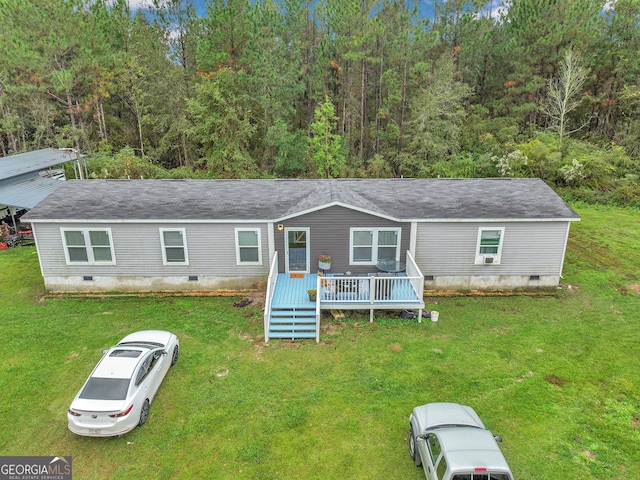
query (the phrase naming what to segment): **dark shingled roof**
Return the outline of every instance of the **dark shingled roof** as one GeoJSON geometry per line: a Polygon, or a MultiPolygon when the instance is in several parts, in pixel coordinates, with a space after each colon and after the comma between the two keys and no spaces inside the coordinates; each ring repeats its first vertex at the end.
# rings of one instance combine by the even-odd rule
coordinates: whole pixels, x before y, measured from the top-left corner
{"type": "Polygon", "coordinates": [[[69,180],[22,218],[28,221],[64,220],[165,220],[219,220],[224,221],[279,220],[329,205],[338,204],[398,220],[498,219],[531,220],[554,219],[579,220],[579,216],[547,185],[539,179],[341,179],[335,180],[69,180]]]}

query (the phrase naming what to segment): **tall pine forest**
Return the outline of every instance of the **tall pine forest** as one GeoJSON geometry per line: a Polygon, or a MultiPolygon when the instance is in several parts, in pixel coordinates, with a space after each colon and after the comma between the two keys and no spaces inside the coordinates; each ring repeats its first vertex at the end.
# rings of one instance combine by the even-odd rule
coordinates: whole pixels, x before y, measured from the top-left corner
{"type": "Polygon", "coordinates": [[[0,0],[0,156],[48,147],[73,148],[85,155],[90,178],[255,178],[424,177],[540,177],[569,199],[640,207],[640,0],[255,0],[149,0],[148,8],[132,9],[126,0],[0,0]]]}

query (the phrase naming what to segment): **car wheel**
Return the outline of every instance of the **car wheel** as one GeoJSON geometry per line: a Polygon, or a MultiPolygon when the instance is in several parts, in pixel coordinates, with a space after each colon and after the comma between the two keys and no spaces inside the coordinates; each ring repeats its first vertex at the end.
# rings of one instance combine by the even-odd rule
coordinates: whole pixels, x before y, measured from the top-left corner
{"type": "Polygon", "coordinates": [[[421,467],[422,463],[419,452],[417,452],[416,439],[413,429],[411,425],[408,438],[409,450],[410,455],[414,462],[417,467],[421,467]]]}
{"type": "Polygon", "coordinates": [[[139,425],[141,426],[145,424],[148,418],[149,412],[149,401],[150,400],[146,399],[142,407],[140,415],[139,425]]]}
{"type": "Polygon", "coordinates": [[[179,352],[179,347],[176,345],[174,348],[171,361],[171,366],[175,365],[178,360],[179,352]]]}

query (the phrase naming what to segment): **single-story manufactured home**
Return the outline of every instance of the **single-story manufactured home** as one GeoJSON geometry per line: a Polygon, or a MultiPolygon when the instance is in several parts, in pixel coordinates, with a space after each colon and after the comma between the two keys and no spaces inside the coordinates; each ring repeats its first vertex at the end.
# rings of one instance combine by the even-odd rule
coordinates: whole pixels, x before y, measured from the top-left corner
{"type": "MultiPolygon", "coordinates": [[[[571,221],[578,221],[580,216],[540,179],[341,179],[333,180],[75,180],[66,182],[22,218],[32,224],[46,289],[52,292],[167,292],[266,289],[265,338],[290,337],[289,317],[297,318],[299,309],[311,309],[318,315],[323,308],[368,309],[389,308],[424,308],[423,290],[490,290],[555,289],[559,285],[571,221]],[[287,326],[270,329],[273,311],[280,309],[287,326]],[[330,265],[317,263],[319,255],[330,256],[330,265]],[[307,299],[307,290],[317,290],[316,301],[307,299]]],[[[317,336],[317,330],[309,328],[308,336],[317,336]]]]}

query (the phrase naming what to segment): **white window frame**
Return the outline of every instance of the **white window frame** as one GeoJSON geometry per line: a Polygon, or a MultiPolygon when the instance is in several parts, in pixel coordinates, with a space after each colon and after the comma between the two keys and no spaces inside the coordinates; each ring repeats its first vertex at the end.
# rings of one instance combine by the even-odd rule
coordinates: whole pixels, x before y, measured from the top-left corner
{"type": "Polygon", "coordinates": [[[397,233],[396,255],[395,262],[400,260],[401,241],[402,227],[350,227],[349,264],[352,265],[376,265],[378,261],[379,233],[392,231],[397,233]],[[362,231],[372,232],[373,236],[372,241],[372,257],[370,261],[354,261],[354,232],[360,232],[362,231]]]}
{"type": "Polygon", "coordinates": [[[261,228],[235,228],[235,238],[236,260],[237,265],[262,265],[262,253],[261,228]],[[255,232],[257,235],[257,245],[249,247],[245,246],[241,247],[239,240],[239,232],[255,232]],[[241,248],[257,248],[258,254],[258,261],[254,262],[245,261],[241,261],[241,248]]]}
{"type": "Polygon", "coordinates": [[[505,227],[479,227],[478,230],[477,242],[476,247],[475,264],[494,265],[498,265],[501,263],[502,247],[503,249],[505,227]],[[500,238],[497,250],[497,253],[493,253],[489,254],[480,252],[481,246],[482,234],[486,231],[500,231],[500,238]]]}
{"type": "Polygon", "coordinates": [[[187,243],[186,232],[186,228],[160,228],[159,232],[163,262],[163,265],[189,265],[189,257],[187,243]],[[180,232],[182,235],[183,243],[182,247],[184,251],[184,261],[179,262],[175,261],[170,261],[167,259],[167,255],[166,248],[181,248],[177,246],[166,246],[164,239],[164,232],[180,232]]]}
{"type": "MultiPolygon", "coordinates": [[[[67,265],[115,265],[116,261],[111,229],[112,228],[62,228],[60,229],[66,262],[67,265]],[[90,232],[106,232],[109,240],[109,248],[111,257],[110,261],[95,260],[93,246],[90,239],[90,232]],[[73,245],[69,246],[66,239],[65,232],[81,232],[83,236],[85,243],[84,247],[87,255],[87,261],[74,261],[70,259],[69,248],[80,248],[82,247],[73,245]]],[[[106,246],[100,246],[102,245],[96,247],[106,248],[106,246]]]]}

